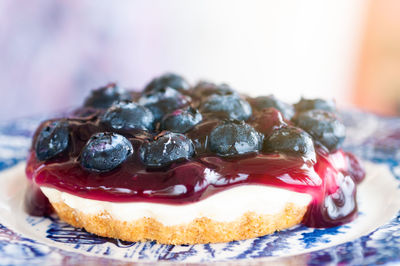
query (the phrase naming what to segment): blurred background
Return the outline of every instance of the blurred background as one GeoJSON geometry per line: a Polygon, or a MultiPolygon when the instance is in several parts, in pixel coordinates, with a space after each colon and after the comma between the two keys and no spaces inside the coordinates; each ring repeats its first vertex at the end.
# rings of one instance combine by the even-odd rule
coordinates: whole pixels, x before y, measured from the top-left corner
{"type": "Polygon", "coordinates": [[[94,1],[84,0],[57,1],[49,0],[26,1],[18,0],[1,0],[0,5],[0,120],[7,120],[19,117],[52,112],[80,104],[89,91],[110,81],[116,81],[123,87],[141,89],[153,77],[167,71],[183,74],[192,84],[201,79],[228,83],[240,91],[255,95],[272,93],[289,102],[296,102],[301,96],[335,98],[342,107],[355,106],[362,109],[386,115],[400,115],[400,0],[306,0],[256,1],[210,0],[194,1],[180,0],[116,1],[98,0],[94,1]]]}

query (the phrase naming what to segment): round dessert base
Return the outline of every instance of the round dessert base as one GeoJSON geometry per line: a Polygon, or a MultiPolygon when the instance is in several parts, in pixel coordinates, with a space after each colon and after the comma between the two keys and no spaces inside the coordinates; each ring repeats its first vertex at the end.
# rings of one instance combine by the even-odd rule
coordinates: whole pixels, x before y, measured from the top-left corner
{"type": "Polygon", "coordinates": [[[66,222],[75,227],[83,228],[89,232],[100,236],[119,239],[132,242],[141,241],[154,240],[161,244],[199,244],[225,242],[248,239],[265,235],[294,226],[300,223],[307,210],[307,206],[298,206],[292,203],[287,203],[283,211],[275,215],[260,215],[253,212],[247,212],[238,219],[231,222],[223,222],[215,221],[205,217],[196,219],[187,224],[168,226],[164,225],[153,218],[143,218],[130,222],[114,219],[107,213],[100,213],[96,215],[89,215],[78,211],[70,207],[63,202],[53,202],[52,205],[61,219],[66,222]]]}

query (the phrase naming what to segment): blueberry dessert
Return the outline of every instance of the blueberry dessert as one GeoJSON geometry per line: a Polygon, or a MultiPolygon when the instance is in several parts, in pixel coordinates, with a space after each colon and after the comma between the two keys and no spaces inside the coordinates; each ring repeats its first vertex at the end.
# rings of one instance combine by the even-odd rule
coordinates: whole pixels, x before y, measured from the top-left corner
{"type": "Polygon", "coordinates": [[[166,244],[190,244],[224,242],[262,236],[302,223],[308,227],[325,228],[332,227],[352,221],[357,215],[356,188],[366,175],[356,157],[340,148],[346,133],[333,101],[318,99],[302,99],[294,105],[283,102],[271,95],[252,98],[237,92],[228,85],[201,82],[192,87],[181,75],[169,73],[152,79],[141,92],[128,91],[113,83],[92,91],[79,108],[60,117],[44,121],[35,132],[25,171],[31,186],[26,195],[26,208],[31,215],[49,215],[53,210],[65,222],[98,235],[130,241],[154,240],[166,244]]]}

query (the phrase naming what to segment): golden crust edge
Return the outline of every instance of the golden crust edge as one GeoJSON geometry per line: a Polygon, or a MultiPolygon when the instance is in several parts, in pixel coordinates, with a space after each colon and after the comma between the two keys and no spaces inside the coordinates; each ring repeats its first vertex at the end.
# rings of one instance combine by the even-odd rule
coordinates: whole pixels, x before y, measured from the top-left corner
{"type": "Polygon", "coordinates": [[[63,202],[51,202],[52,205],[60,219],[75,227],[82,228],[89,232],[100,236],[119,239],[127,241],[144,241],[153,240],[161,244],[197,244],[227,242],[235,240],[243,240],[270,234],[277,231],[289,228],[301,222],[307,210],[307,206],[299,206],[292,203],[287,203],[283,211],[275,215],[262,215],[252,212],[247,212],[233,222],[221,222],[210,219],[206,217],[198,218],[189,223],[180,225],[166,226],[160,222],[153,218],[143,218],[133,221],[121,221],[113,218],[106,212],[100,213],[95,215],[83,213],[72,208],[63,202]]]}

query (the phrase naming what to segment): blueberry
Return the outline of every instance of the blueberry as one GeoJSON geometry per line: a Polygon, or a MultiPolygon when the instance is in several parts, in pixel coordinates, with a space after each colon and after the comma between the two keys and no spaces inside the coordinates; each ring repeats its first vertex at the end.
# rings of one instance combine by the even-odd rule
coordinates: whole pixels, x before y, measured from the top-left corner
{"type": "Polygon", "coordinates": [[[82,151],[80,160],[83,167],[88,170],[96,172],[106,172],[114,169],[124,162],[127,158],[133,154],[133,149],[132,145],[128,139],[121,135],[115,133],[106,132],[102,133],[97,133],[92,136],[88,141],[84,147],[82,151]]]}
{"type": "Polygon", "coordinates": [[[130,130],[134,129],[147,130],[153,130],[154,117],[151,111],[147,108],[133,102],[119,102],[108,109],[102,118],[102,122],[110,127],[115,130],[130,130]]]}
{"type": "Polygon", "coordinates": [[[301,129],[293,126],[287,126],[274,131],[269,137],[264,140],[263,151],[266,152],[279,152],[291,154],[298,154],[305,157],[309,158],[315,161],[316,156],[313,142],[312,138],[308,133],[301,129]]]}
{"type": "Polygon", "coordinates": [[[331,112],[335,112],[336,110],[336,105],[334,101],[333,100],[313,99],[307,99],[301,98],[301,99],[298,103],[294,104],[297,113],[303,112],[305,111],[317,109],[319,110],[323,110],[331,112]]]}
{"type": "Polygon", "coordinates": [[[202,97],[207,97],[214,94],[221,95],[229,95],[236,94],[236,90],[235,92],[229,85],[225,84],[216,85],[216,84],[209,82],[205,81],[201,81],[195,86],[194,91],[197,96],[202,97]]]}
{"type": "Polygon", "coordinates": [[[237,123],[230,121],[221,124],[216,127],[211,131],[209,139],[210,141],[210,150],[220,156],[234,156],[246,154],[256,152],[260,150],[262,145],[262,137],[254,128],[247,124],[243,122],[237,123]]]}
{"type": "Polygon", "coordinates": [[[98,89],[92,91],[90,95],[85,99],[84,106],[87,107],[92,107],[96,108],[105,109],[111,106],[114,102],[118,101],[129,100],[131,99],[131,95],[126,91],[117,86],[115,83],[111,83],[107,85],[98,89]]]}
{"type": "Polygon", "coordinates": [[[263,110],[261,109],[272,107],[280,111],[286,119],[290,120],[293,117],[294,113],[294,107],[291,105],[281,101],[276,98],[272,95],[268,95],[270,96],[263,96],[257,97],[251,100],[252,107],[257,110],[263,110]]]}
{"type": "Polygon", "coordinates": [[[188,159],[192,157],[194,153],[194,149],[191,140],[184,135],[178,133],[166,132],[165,134],[157,137],[154,141],[148,142],[143,143],[139,149],[139,153],[142,163],[148,167],[155,167],[155,168],[167,166],[174,162],[183,160],[188,159]]]}
{"type": "Polygon", "coordinates": [[[38,160],[43,161],[50,159],[59,154],[63,152],[67,149],[69,142],[69,136],[68,123],[62,120],[50,122],[45,126],[41,130],[37,137],[35,146],[36,156],[38,160]]]}
{"type": "Polygon", "coordinates": [[[189,89],[190,87],[187,81],[181,76],[176,74],[171,73],[167,73],[165,74],[164,74],[159,77],[154,78],[145,88],[144,92],[155,92],[159,91],[168,87],[179,91],[185,91],[189,89]]]}
{"type": "Polygon", "coordinates": [[[206,113],[212,113],[223,118],[234,120],[246,120],[252,115],[252,110],[250,104],[239,96],[237,95],[220,95],[214,94],[209,97],[202,103],[201,108],[201,112],[206,113]]]}
{"type": "Polygon", "coordinates": [[[314,139],[327,148],[330,152],[337,150],[343,141],[345,137],[345,126],[338,120],[337,116],[333,113],[322,110],[308,110],[310,111],[303,112],[295,116],[293,120],[295,124],[303,129],[309,133],[314,139]]]}
{"type": "Polygon", "coordinates": [[[196,125],[202,121],[202,117],[201,113],[197,110],[189,106],[185,108],[176,110],[171,113],[164,116],[161,122],[161,129],[179,133],[185,133],[190,130],[196,125]]]}
{"type": "Polygon", "coordinates": [[[190,97],[184,95],[174,89],[167,87],[156,92],[152,92],[144,94],[139,100],[138,103],[145,106],[150,109],[153,114],[155,121],[160,121],[163,116],[171,112],[188,104],[190,100],[190,97]]]}
{"type": "Polygon", "coordinates": [[[270,107],[271,108],[265,108],[263,109],[254,116],[251,122],[251,123],[257,131],[261,133],[265,136],[269,136],[274,130],[287,126],[287,124],[284,120],[282,115],[281,112],[274,108],[270,107]]]}

